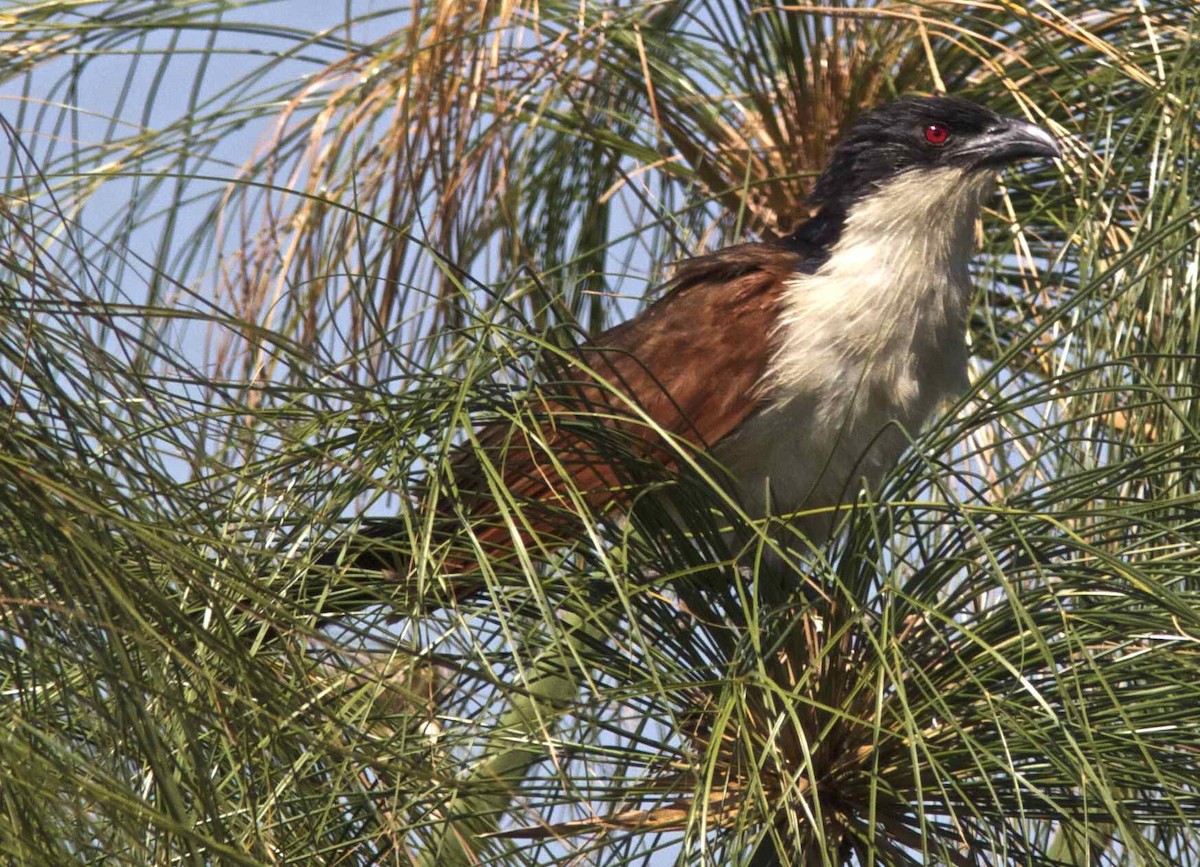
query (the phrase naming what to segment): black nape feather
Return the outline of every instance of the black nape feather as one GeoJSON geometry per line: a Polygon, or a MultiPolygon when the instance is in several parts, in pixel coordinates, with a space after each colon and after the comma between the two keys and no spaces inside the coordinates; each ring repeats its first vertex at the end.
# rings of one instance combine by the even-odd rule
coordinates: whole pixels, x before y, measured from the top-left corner
{"type": "Polygon", "coordinates": [[[804,222],[792,233],[779,239],[777,243],[786,248],[799,254],[805,266],[802,270],[816,270],[828,257],[828,252],[839,239],[845,221],[846,211],[839,203],[832,203],[824,206],[812,217],[804,222]]]}

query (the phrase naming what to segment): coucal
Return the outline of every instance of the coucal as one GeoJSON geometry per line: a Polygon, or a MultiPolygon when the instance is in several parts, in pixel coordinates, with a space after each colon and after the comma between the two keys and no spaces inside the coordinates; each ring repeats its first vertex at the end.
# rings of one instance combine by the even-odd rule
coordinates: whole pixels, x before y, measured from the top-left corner
{"type": "MultiPolygon", "coordinates": [[[[751,517],[797,513],[796,524],[814,543],[829,537],[836,505],[853,500],[862,482],[876,485],[934,410],[967,386],[966,318],[973,293],[969,272],[977,219],[1002,167],[1022,160],[1061,156],[1055,137],[1039,127],[951,97],[906,97],[862,115],[837,144],[811,195],[817,213],[784,239],[735,246],[682,263],[663,296],[632,319],[599,335],[575,353],[559,397],[542,400],[538,434],[497,423],[476,432],[482,448],[463,452],[451,462],[457,496],[442,499],[438,515],[455,528],[471,522],[474,556],[501,557],[536,534],[569,536],[572,494],[600,512],[626,506],[626,473],[595,442],[582,418],[626,440],[634,456],[671,469],[680,462],[679,440],[723,467],[730,492],[751,517]],[[519,522],[502,520],[498,496],[529,504],[519,522]]],[[[367,523],[358,535],[320,560],[404,574],[413,564],[385,550],[404,522],[393,519],[367,523]]],[[[442,563],[444,573],[470,573],[473,555],[452,555],[442,563]]],[[[458,595],[479,585],[466,580],[458,595]]]]}

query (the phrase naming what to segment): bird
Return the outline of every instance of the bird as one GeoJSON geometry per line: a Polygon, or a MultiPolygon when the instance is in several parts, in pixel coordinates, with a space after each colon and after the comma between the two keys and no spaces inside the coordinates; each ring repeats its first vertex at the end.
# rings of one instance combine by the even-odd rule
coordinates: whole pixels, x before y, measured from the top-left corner
{"type": "MultiPolygon", "coordinates": [[[[954,96],[903,96],[858,116],[834,147],[809,196],[812,215],[787,236],[729,247],[681,262],[659,298],[636,315],[584,343],[560,367],[558,392],[541,400],[537,432],[496,421],[475,432],[476,447],[463,450],[449,462],[457,496],[443,497],[434,517],[448,527],[475,522],[470,550],[442,560],[445,573],[469,573],[480,557],[505,557],[540,533],[580,534],[572,497],[581,497],[596,512],[630,508],[628,474],[587,430],[621,437],[634,460],[678,471],[688,448],[720,467],[727,490],[750,518],[793,513],[793,525],[815,545],[831,536],[839,505],[852,502],[863,485],[876,486],[929,417],[968,387],[967,317],[974,292],[969,267],[976,248],[976,223],[1005,166],[1063,156],[1057,139],[1042,127],[954,96]],[[496,503],[500,497],[532,504],[517,523],[496,503]]],[[[404,529],[405,520],[369,520],[319,562],[382,571],[392,578],[412,569],[412,558],[392,553],[386,542],[404,529]]],[[[480,588],[478,581],[467,581],[453,592],[457,599],[480,588]]]]}

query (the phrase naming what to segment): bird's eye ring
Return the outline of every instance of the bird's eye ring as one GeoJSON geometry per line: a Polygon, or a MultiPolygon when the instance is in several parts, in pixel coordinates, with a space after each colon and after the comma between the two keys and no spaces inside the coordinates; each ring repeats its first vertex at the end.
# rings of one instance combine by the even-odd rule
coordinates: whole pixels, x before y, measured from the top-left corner
{"type": "Polygon", "coordinates": [[[939,147],[944,145],[950,140],[950,131],[946,126],[939,124],[930,124],[924,127],[924,138],[928,144],[939,147]]]}

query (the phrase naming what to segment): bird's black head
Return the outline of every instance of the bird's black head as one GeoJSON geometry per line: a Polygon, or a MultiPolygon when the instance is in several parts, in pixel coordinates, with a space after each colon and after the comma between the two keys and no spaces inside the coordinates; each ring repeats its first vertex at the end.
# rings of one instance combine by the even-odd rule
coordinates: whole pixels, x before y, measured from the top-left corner
{"type": "Polygon", "coordinates": [[[837,145],[826,168],[816,183],[812,198],[820,204],[845,207],[900,174],[925,169],[960,168],[969,173],[997,168],[1028,158],[1061,156],[1059,146],[1050,134],[1033,124],[1001,115],[966,100],[949,97],[905,97],[874,110],[860,117],[837,145]]]}

